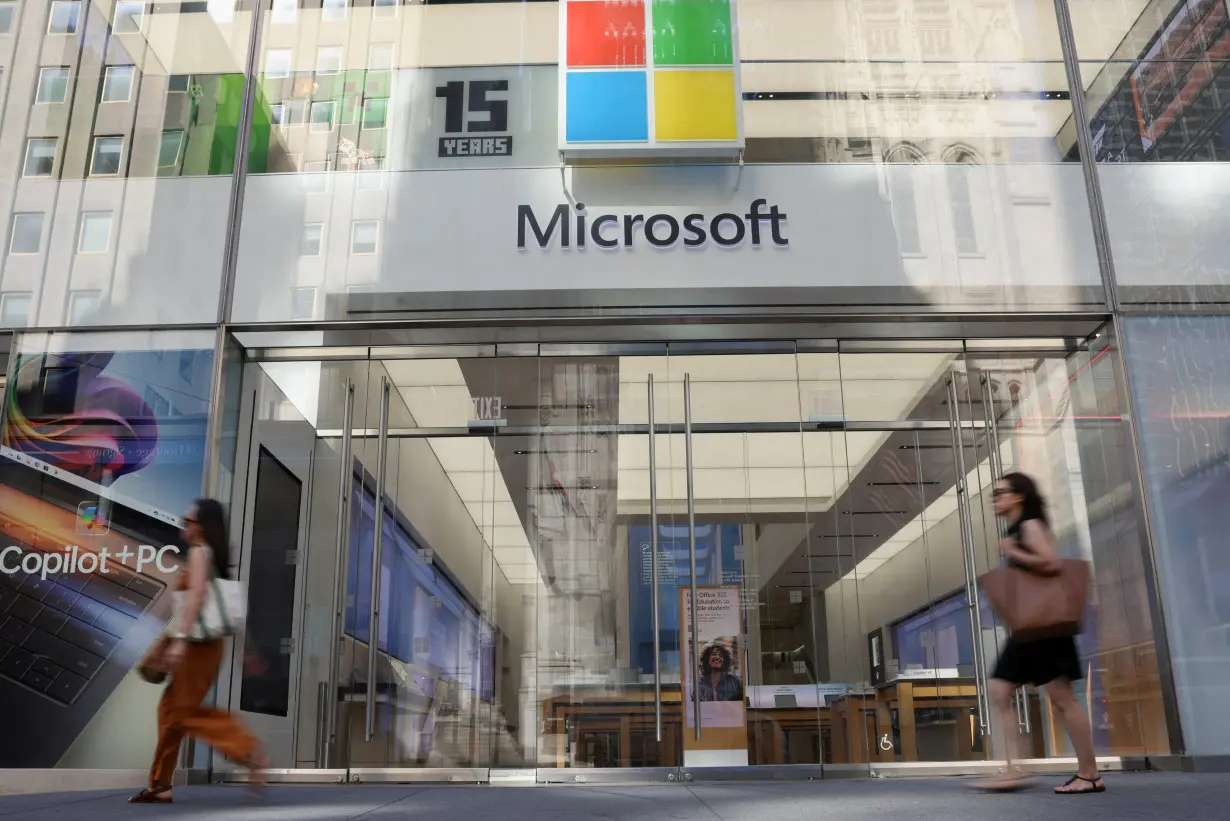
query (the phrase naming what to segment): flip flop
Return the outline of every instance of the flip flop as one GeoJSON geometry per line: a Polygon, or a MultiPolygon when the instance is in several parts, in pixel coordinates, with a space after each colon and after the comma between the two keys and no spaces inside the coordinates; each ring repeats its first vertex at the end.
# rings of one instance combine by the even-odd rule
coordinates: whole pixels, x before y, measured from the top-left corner
{"type": "Polygon", "coordinates": [[[1106,790],[1105,784],[1100,776],[1093,779],[1086,778],[1076,775],[1059,787],[1055,788],[1055,794],[1066,795],[1075,795],[1104,793],[1106,790]],[[1079,781],[1094,785],[1087,789],[1066,789],[1079,781]]]}
{"type": "Polygon", "coordinates": [[[158,788],[146,788],[128,799],[126,803],[139,804],[174,804],[173,796],[167,794],[172,788],[160,787],[158,788]]]}

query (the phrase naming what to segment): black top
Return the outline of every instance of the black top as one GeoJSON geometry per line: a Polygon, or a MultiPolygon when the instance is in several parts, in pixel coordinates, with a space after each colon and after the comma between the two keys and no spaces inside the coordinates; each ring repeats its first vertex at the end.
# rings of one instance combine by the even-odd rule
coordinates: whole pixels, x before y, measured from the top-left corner
{"type": "MultiPolygon", "coordinates": [[[[1024,551],[1032,553],[1032,549],[1021,540],[1020,535],[1023,523],[1028,520],[1024,517],[1009,525],[1005,531],[1005,537],[1014,539],[1019,547],[1024,551]]],[[[1014,567],[1027,570],[1030,569],[1013,559],[1008,559],[1008,565],[1014,567]]]]}

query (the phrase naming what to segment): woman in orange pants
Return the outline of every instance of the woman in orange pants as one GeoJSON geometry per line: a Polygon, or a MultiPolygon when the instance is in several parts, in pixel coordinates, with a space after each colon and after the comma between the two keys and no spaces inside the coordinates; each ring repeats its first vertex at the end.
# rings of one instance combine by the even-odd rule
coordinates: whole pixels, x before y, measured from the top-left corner
{"type": "Polygon", "coordinates": [[[202,704],[218,674],[225,648],[225,640],[188,641],[186,625],[195,625],[213,575],[225,579],[229,572],[229,547],[223,509],[215,499],[201,499],[184,519],[183,537],[189,546],[185,571],[180,574],[180,589],[188,592],[182,599],[181,611],[175,614],[174,628],[177,632],[167,646],[161,663],[171,675],[158,707],[158,738],[148,787],[129,799],[130,803],[172,803],[172,780],[181,744],[185,736],[197,738],[232,760],[250,768],[255,785],[263,786],[263,771],[266,765],[258,740],[229,712],[202,704]]]}

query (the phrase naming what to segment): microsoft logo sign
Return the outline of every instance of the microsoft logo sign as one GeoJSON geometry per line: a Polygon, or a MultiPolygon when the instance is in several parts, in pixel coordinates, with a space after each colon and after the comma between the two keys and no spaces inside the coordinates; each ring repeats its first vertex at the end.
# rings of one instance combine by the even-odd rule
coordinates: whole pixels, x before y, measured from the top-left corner
{"type": "Polygon", "coordinates": [[[643,156],[735,154],[744,146],[736,18],[733,0],[564,0],[560,4],[560,104],[559,149],[567,155],[643,156]]]}

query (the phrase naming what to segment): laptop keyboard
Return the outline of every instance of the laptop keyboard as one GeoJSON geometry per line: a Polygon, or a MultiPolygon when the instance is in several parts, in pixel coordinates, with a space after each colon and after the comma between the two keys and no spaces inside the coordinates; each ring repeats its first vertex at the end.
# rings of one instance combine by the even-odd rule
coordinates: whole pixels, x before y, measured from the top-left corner
{"type": "Polygon", "coordinates": [[[0,573],[0,675],[71,706],[143,614],[148,610],[164,585],[112,563],[105,574],[59,575],[45,579],[19,571],[15,574],[0,573]]]}

